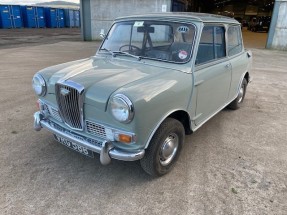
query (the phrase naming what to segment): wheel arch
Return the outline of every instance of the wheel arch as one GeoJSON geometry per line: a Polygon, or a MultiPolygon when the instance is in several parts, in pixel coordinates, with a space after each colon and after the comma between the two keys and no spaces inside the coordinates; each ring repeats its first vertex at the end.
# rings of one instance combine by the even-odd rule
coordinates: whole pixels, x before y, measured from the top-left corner
{"type": "Polygon", "coordinates": [[[185,134],[188,135],[188,134],[192,134],[193,132],[190,125],[191,125],[191,120],[190,116],[187,111],[183,110],[175,110],[165,115],[167,116],[163,117],[155,127],[149,137],[147,142],[145,146],[145,148],[148,148],[149,144],[150,144],[151,140],[155,133],[158,129],[161,124],[162,124],[164,120],[168,118],[172,118],[177,120],[182,123],[183,126],[185,130],[185,134]]]}
{"type": "Polygon", "coordinates": [[[250,75],[248,71],[247,71],[244,76],[244,79],[246,79],[248,84],[250,81],[250,75]]]}

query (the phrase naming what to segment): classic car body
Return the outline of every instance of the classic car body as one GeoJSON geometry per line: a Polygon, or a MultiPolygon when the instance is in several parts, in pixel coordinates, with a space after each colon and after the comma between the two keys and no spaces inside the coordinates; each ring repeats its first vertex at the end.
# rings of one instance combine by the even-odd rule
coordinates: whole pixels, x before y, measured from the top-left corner
{"type": "Polygon", "coordinates": [[[271,17],[269,16],[261,16],[257,17],[253,17],[250,21],[248,25],[248,30],[255,31],[253,32],[263,31],[268,32],[269,30],[269,29],[271,22],[271,17]]]}
{"type": "Polygon", "coordinates": [[[240,24],[235,20],[230,18],[206,14],[188,13],[164,13],[160,14],[141,15],[119,18],[114,23],[95,56],[85,59],[50,67],[40,71],[33,77],[33,87],[39,98],[38,102],[40,110],[34,114],[34,128],[38,131],[45,128],[52,132],[59,142],[83,154],[93,157],[94,152],[99,153],[102,165],[110,163],[111,158],[127,161],[141,160],[142,168],[150,174],[159,176],[168,173],[178,157],[184,141],[184,134],[191,134],[215,114],[228,105],[233,109],[237,109],[241,104],[244,98],[247,84],[251,79],[250,73],[252,58],[251,52],[244,50],[242,40],[240,24]]]}

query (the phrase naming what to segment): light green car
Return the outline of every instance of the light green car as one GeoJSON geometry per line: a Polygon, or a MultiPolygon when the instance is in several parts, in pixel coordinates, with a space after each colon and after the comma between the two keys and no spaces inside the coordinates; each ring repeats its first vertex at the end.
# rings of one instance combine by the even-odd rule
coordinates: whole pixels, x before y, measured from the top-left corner
{"type": "Polygon", "coordinates": [[[194,132],[218,112],[227,106],[233,109],[239,108],[244,100],[247,85],[251,80],[252,53],[244,49],[240,25],[236,20],[226,17],[207,14],[187,13],[162,13],[158,14],[131,16],[116,19],[106,36],[102,33],[104,40],[95,56],[85,59],[50,67],[40,71],[33,76],[33,88],[38,96],[39,111],[34,114],[34,128],[38,131],[44,128],[53,133],[57,141],[74,150],[90,157],[94,157],[94,153],[99,153],[101,164],[109,164],[112,159],[127,161],[134,161],[139,160],[143,169],[149,174],[156,176],[164,175],[172,169],[183,147],[185,134],[190,134],[194,132]]]}

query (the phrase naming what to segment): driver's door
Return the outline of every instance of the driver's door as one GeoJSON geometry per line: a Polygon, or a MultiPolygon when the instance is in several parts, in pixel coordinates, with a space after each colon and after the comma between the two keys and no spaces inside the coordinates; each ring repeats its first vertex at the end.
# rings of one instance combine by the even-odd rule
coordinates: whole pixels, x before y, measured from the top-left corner
{"type": "Polygon", "coordinates": [[[196,100],[196,115],[194,119],[196,125],[200,125],[202,123],[224,106],[227,101],[228,97],[231,80],[231,64],[226,56],[225,27],[222,25],[206,25],[203,29],[200,42],[196,60],[196,67],[194,75],[195,81],[195,87],[197,99],[196,100]]]}

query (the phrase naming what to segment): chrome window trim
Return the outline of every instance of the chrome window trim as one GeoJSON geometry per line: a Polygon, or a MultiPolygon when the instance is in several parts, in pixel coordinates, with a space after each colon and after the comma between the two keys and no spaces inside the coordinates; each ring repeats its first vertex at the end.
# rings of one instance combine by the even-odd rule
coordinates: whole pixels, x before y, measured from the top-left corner
{"type": "MultiPolygon", "coordinates": [[[[185,20],[180,21],[172,19],[170,20],[164,20],[158,19],[160,20],[152,19],[143,19],[143,21],[147,21],[166,22],[171,22],[181,24],[185,24],[192,25],[194,28],[194,35],[193,40],[191,44],[190,56],[189,59],[184,62],[178,62],[165,60],[153,58],[143,57],[141,57],[141,59],[145,59],[157,62],[162,62],[179,65],[182,65],[190,63],[194,56],[194,49],[196,40],[198,33],[198,29],[194,22],[185,20]]],[[[129,20],[119,20],[114,22],[111,26],[107,34],[105,35],[107,35],[104,40],[103,40],[96,53],[96,55],[100,55],[104,52],[101,52],[102,47],[104,43],[107,39],[110,32],[114,25],[123,22],[131,22],[140,21],[137,19],[131,19],[129,20]]]]}
{"type": "Polygon", "coordinates": [[[232,58],[237,56],[243,53],[244,51],[244,46],[242,34],[241,28],[240,30],[239,29],[241,42],[242,48],[243,49],[239,52],[233,55],[229,55],[229,51],[228,49],[229,45],[228,47],[229,43],[228,34],[229,28],[233,27],[242,28],[239,26],[241,25],[233,24],[229,24],[227,29],[226,32],[226,38],[227,36],[226,44],[227,56],[228,58],[232,58]]]}
{"type": "MultiPolygon", "coordinates": [[[[198,64],[194,63],[195,69],[196,67],[195,71],[196,71],[198,66],[199,67],[206,65],[208,66],[213,65],[218,63],[216,62],[226,59],[228,59],[227,40],[227,33],[228,29],[226,24],[222,23],[214,22],[215,23],[209,22],[211,23],[203,23],[202,29],[207,26],[218,27],[223,27],[225,31],[224,33],[225,45],[225,56],[220,58],[217,58],[217,57],[209,61],[204,62],[200,64],[198,64]],[[210,64],[213,63],[215,64],[210,64]]],[[[199,42],[197,52],[198,53],[200,41],[201,37],[197,39],[199,39],[199,42]]],[[[197,55],[195,58],[195,62],[196,60],[197,55]]],[[[200,37],[202,35],[202,31],[201,33],[200,37]]],[[[204,68],[203,66],[202,68],[204,68]]]]}

